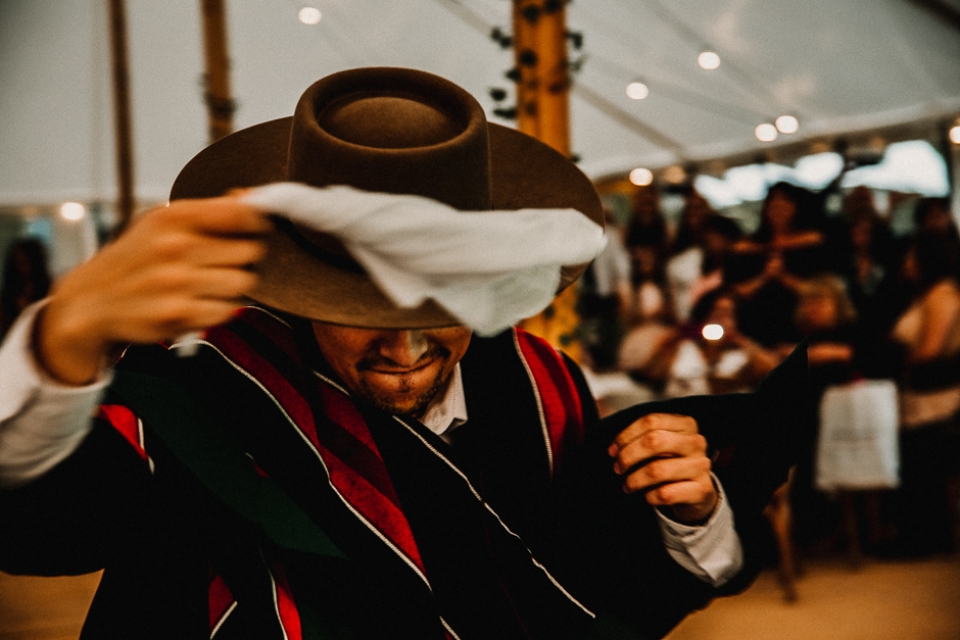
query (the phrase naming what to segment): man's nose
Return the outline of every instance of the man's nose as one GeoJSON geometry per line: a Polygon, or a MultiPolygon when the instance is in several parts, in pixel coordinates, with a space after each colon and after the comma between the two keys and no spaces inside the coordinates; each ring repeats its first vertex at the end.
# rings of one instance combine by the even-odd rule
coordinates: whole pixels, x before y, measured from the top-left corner
{"type": "Polygon", "coordinates": [[[401,366],[413,366],[429,348],[429,341],[423,332],[415,330],[388,331],[384,340],[380,344],[380,354],[401,366]]]}

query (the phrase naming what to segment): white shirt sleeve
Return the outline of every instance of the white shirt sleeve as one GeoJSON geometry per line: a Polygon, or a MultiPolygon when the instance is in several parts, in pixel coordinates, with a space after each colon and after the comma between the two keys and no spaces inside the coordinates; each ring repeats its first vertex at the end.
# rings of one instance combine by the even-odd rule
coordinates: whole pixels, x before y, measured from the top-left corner
{"type": "Polygon", "coordinates": [[[0,487],[10,487],[24,484],[44,474],[76,450],[90,430],[92,414],[112,376],[110,372],[93,384],[78,387],[60,384],[45,375],[35,360],[32,351],[31,340],[37,313],[45,302],[41,301],[25,310],[14,324],[0,348],[0,487]]]}
{"type": "Polygon", "coordinates": [[[701,526],[690,526],[679,523],[670,519],[657,510],[658,520],[668,553],[679,564],[702,580],[714,586],[721,586],[731,579],[743,566],[743,551],[739,537],[734,527],[733,513],[722,487],[714,475],[714,480],[719,496],[719,502],[713,514],[707,523],[701,526]]]}

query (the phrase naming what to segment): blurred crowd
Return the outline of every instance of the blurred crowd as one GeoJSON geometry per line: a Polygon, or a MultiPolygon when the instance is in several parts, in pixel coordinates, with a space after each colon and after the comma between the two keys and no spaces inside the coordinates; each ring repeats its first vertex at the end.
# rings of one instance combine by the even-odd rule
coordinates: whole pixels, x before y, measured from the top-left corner
{"type": "MultiPolygon", "coordinates": [[[[887,555],[919,555],[953,550],[960,472],[960,240],[947,198],[922,198],[915,201],[912,232],[894,234],[888,217],[878,212],[873,191],[863,186],[842,194],[837,187],[816,193],[785,182],[771,185],[759,211],[759,225],[748,233],[739,221],[716,212],[696,190],[687,191],[677,223],[669,225],[661,209],[661,198],[655,186],[642,187],[633,194],[628,223],[620,224],[608,211],[608,247],[590,269],[580,289],[580,309],[587,366],[594,372],[627,376],[643,398],[750,390],[802,341],[807,341],[812,382],[818,399],[830,387],[872,378],[895,381],[899,408],[899,488],[882,496],[867,550],[887,555]],[[842,195],[842,207],[831,213],[825,204],[830,193],[842,195]]],[[[810,429],[790,487],[795,536],[801,547],[827,544],[836,535],[841,517],[836,499],[815,489],[817,430],[810,429]]],[[[617,400],[598,394],[615,411],[617,400]]]]}

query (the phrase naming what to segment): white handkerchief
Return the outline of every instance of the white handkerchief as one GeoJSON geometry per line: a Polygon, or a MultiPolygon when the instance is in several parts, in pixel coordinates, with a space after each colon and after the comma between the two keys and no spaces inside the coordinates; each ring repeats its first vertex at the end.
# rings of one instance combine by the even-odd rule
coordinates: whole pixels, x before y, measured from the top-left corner
{"type": "Polygon", "coordinates": [[[548,306],[559,284],[561,266],[590,262],[605,247],[602,228],[574,209],[526,209],[515,211],[463,212],[426,197],[365,192],[346,186],[319,188],[293,183],[276,183],[253,189],[243,200],[317,230],[335,235],[395,304],[407,308],[417,307],[430,297],[480,335],[493,335],[548,306]]]}

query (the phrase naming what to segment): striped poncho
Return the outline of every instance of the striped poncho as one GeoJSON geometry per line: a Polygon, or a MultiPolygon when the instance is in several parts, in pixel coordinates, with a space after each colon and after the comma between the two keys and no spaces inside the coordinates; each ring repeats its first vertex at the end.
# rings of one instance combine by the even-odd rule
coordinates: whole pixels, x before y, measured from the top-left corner
{"type": "MultiPolygon", "coordinates": [[[[752,551],[763,504],[790,467],[781,435],[789,425],[744,443],[749,425],[775,420],[762,394],[693,399],[631,410],[601,422],[577,367],[542,341],[518,329],[473,341],[461,363],[469,420],[457,429],[453,447],[411,418],[389,415],[351,396],[321,357],[307,322],[248,307],[230,324],[209,331],[197,356],[181,360],[160,346],[130,349],[122,360],[94,430],[77,452],[40,480],[0,495],[0,570],[51,576],[105,569],[82,638],[536,638],[661,637],[687,614],[720,593],[683,570],[666,554],[652,510],[638,497],[623,494],[605,451],[613,434],[645,411],[664,410],[694,414],[719,456],[716,471],[724,482],[747,555],[747,568],[723,592],[746,585],[758,566],[752,551]],[[758,462],[757,446],[769,450],[758,462]]],[[[785,384],[776,383],[782,409],[790,406],[785,384]]]]}

